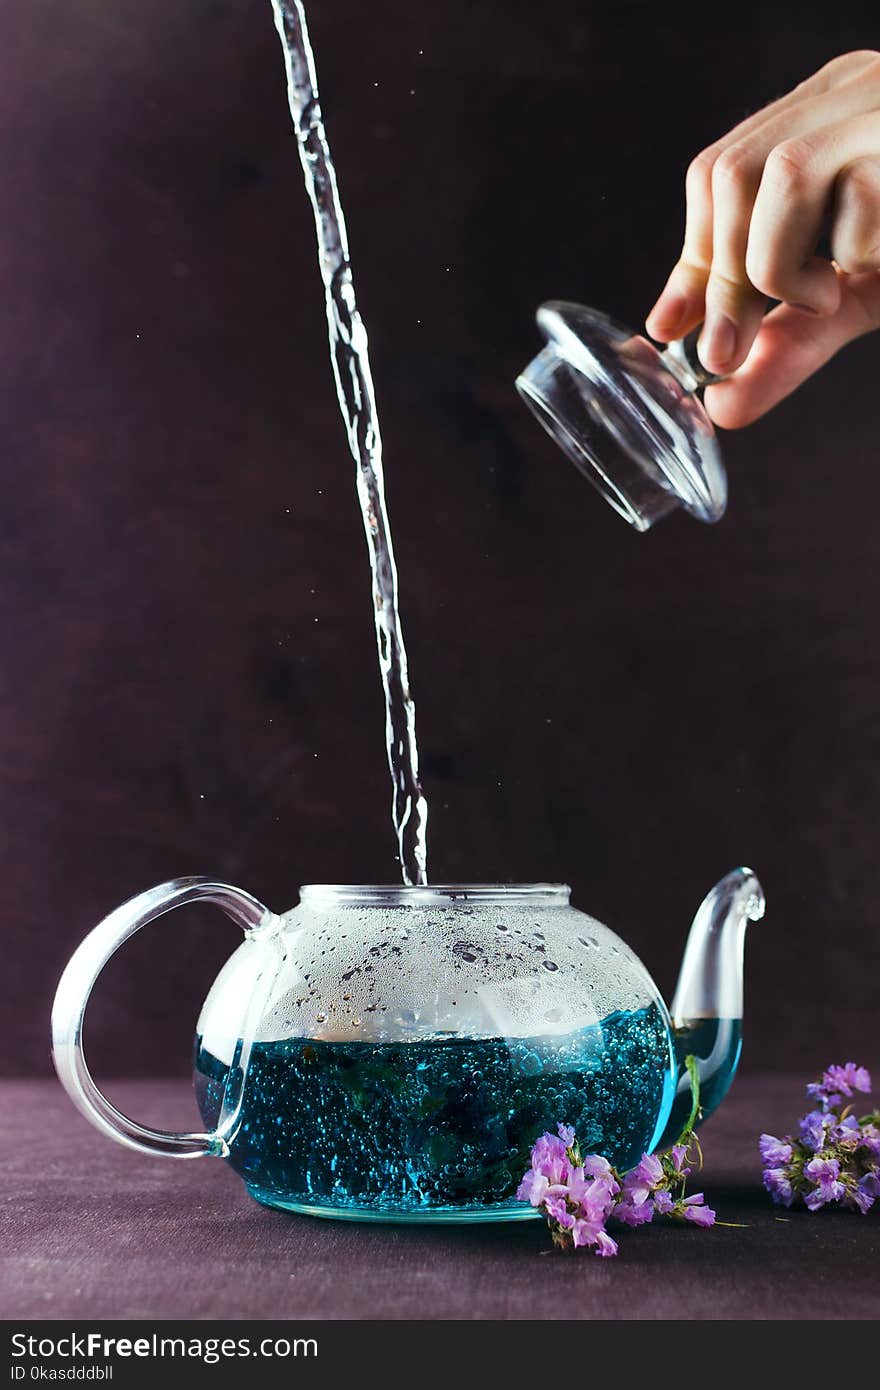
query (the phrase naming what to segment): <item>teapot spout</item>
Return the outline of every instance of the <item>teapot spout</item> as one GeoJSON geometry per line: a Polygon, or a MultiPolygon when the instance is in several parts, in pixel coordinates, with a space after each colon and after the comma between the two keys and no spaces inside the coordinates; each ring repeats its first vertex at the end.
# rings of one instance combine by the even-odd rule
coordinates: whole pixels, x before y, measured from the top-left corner
{"type": "Polygon", "coordinates": [[[747,923],[763,918],[765,907],[764,893],[755,874],[744,866],[729,872],[707,895],[696,914],[687,941],[671,1012],[674,1049],[679,1074],[671,1114],[656,1147],[664,1148],[675,1142],[691,1110],[690,1082],[684,1063],[689,1054],[697,1058],[700,1085],[700,1123],[718,1107],[728,1090],[736,1071],[741,1050],[741,1024],[743,1008],[743,955],[747,923]]]}
{"type": "Polygon", "coordinates": [[[674,1028],[686,1026],[696,1020],[723,1018],[741,1020],[743,1001],[743,959],[745,932],[748,922],[761,919],[765,911],[764,895],[757,877],[750,868],[740,867],[727,874],[708,894],[697,911],[687,941],[671,1011],[674,1028]]]}

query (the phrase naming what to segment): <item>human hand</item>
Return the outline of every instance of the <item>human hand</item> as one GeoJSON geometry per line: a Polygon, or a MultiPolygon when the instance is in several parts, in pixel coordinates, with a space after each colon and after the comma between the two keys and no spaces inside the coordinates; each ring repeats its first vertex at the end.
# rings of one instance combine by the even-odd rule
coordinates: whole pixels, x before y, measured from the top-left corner
{"type": "Polygon", "coordinates": [[[698,344],[699,359],[709,371],[729,375],[729,379],[708,388],[704,399],[710,415],[721,427],[736,428],[755,420],[797,387],[849,341],[880,326],[880,52],[858,51],[835,58],[794,90],[746,120],[698,155],[689,166],[686,182],[687,217],[683,251],[647,321],[648,333],[662,343],[684,336],[704,320],[698,344]],[[816,256],[815,247],[830,217],[833,263],[816,256]],[[767,297],[782,302],[765,316],[767,297]]]}

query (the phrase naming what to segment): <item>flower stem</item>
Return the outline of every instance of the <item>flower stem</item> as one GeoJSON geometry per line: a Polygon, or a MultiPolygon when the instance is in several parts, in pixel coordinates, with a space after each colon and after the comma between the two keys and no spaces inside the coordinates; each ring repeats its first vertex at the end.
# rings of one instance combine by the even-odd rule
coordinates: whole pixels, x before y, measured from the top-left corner
{"type": "Polygon", "coordinates": [[[700,1082],[697,1058],[692,1054],[687,1054],[684,1064],[690,1081],[692,1101],[690,1113],[686,1122],[676,1142],[678,1146],[685,1143],[692,1133],[700,1111],[700,1082]]]}

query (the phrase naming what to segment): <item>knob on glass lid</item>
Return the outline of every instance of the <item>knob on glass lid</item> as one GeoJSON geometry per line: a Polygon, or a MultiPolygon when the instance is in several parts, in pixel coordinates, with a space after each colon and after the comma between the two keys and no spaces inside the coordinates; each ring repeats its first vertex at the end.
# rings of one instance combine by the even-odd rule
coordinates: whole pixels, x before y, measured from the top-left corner
{"type": "Polygon", "coordinates": [[[679,506],[702,522],[715,523],[723,516],[727,498],[727,481],[714,428],[697,394],[700,387],[715,379],[701,368],[691,338],[672,344],[662,353],[643,336],[632,333],[595,310],[572,303],[553,301],[540,306],[536,319],[548,343],[516,379],[517,390],[566,455],[629,523],[642,532],[679,506]]]}

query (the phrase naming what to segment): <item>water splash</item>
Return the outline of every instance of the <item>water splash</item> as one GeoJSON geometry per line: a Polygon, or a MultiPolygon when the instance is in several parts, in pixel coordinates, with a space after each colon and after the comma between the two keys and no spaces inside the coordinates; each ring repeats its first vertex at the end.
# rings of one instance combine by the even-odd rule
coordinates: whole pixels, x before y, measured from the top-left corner
{"type": "Polygon", "coordinates": [[[357,483],[370,559],[378,653],[386,706],[386,746],[393,787],[392,812],[404,884],[427,883],[427,805],[419,781],[414,703],[409,690],[408,667],[398,606],[398,582],[385,499],[381,441],[365,327],[357,308],[344,218],[335,172],[318,97],[316,69],[301,0],[272,0],[275,22],[282,44],[287,75],[288,98],[308,194],[315,214],[319,266],[325,290],[331,358],[339,403],[357,473],[357,483]]]}

